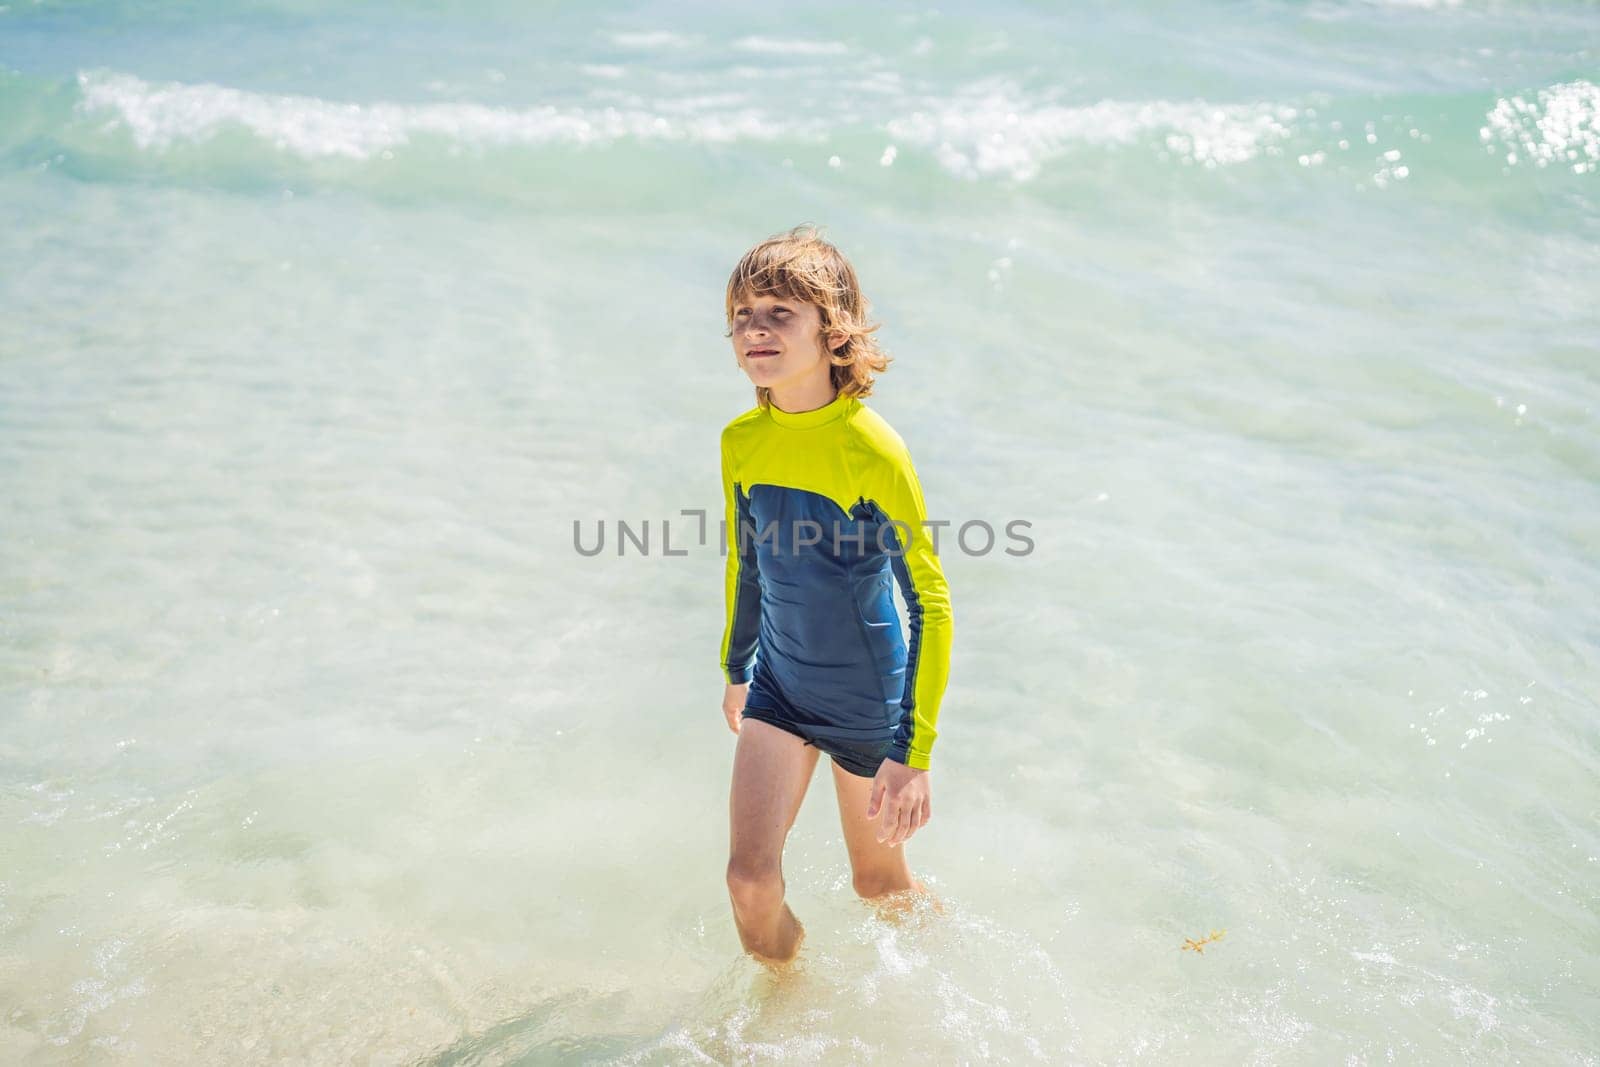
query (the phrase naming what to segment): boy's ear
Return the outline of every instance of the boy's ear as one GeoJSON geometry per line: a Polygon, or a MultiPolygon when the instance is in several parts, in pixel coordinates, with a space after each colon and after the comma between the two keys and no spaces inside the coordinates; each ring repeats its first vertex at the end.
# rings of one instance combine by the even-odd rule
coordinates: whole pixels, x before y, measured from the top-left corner
{"type": "Polygon", "coordinates": [[[843,347],[848,341],[848,334],[842,331],[836,331],[828,334],[827,339],[828,346],[831,352],[837,354],[839,349],[843,347]]]}

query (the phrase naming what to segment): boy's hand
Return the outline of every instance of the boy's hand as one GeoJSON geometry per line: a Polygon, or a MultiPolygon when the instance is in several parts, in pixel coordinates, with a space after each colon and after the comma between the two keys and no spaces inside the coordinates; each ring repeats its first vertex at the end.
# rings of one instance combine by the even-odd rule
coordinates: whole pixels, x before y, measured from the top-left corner
{"type": "Polygon", "coordinates": [[[874,778],[866,816],[870,819],[881,814],[877,837],[878,841],[895,847],[907,840],[931,819],[931,788],[927,772],[886,758],[882,762],[874,778]]]}
{"type": "Polygon", "coordinates": [[[732,732],[738,735],[740,728],[740,718],[745,707],[749,683],[732,683],[726,686],[722,707],[729,727],[732,732]]]}

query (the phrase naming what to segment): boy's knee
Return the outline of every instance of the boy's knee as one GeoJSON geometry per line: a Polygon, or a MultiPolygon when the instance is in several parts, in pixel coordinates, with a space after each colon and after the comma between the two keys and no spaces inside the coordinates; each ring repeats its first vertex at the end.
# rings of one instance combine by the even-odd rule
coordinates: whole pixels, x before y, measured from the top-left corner
{"type": "Polygon", "coordinates": [[[755,912],[778,906],[783,899],[784,885],[779,866],[771,863],[745,861],[737,857],[729,862],[726,874],[727,887],[736,909],[741,912],[755,912]]]}

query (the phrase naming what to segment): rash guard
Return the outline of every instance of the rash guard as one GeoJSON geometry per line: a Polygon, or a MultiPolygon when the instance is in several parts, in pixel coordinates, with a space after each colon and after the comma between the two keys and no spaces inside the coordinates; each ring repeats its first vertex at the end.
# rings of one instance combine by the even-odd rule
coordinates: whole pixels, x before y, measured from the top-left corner
{"type": "Polygon", "coordinates": [[[954,626],[948,587],[928,529],[922,492],[906,445],[889,424],[855,397],[839,396],[822,408],[796,414],[759,406],[731,421],[721,434],[722,481],[726,508],[726,616],[720,663],[729,684],[751,681],[781,691],[783,701],[812,724],[855,736],[892,735],[887,757],[927,770],[949,668],[954,626]],[[909,639],[903,635],[893,599],[891,574],[907,606],[909,639]]]}

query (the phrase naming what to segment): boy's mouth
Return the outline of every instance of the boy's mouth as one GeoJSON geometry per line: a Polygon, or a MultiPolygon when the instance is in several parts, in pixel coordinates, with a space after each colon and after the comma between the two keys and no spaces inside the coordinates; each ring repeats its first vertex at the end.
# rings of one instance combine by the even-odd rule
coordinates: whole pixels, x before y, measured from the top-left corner
{"type": "Polygon", "coordinates": [[[753,358],[774,356],[778,354],[776,349],[766,348],[755,348],[747,351],[747,358],[753,358]]]}

